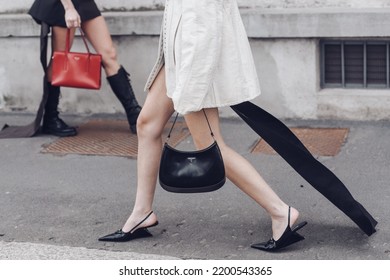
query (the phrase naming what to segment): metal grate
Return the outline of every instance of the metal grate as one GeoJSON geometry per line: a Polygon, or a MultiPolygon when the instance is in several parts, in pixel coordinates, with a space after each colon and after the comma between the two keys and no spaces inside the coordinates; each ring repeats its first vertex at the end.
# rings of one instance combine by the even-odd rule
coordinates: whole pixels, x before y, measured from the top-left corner
{"type": "Polygon", "coordinates": [[[341,60],[342,62],[341,49],[341,45],[328,44],[324,49],[324,54],[326,58],[323,63],[324,63],[324,67],[325,75],[324,74],[325,83],[328,84],[341,85],[342,83],[342,65],[341,60]]]}
{"type": "Polygon", "coordinates": [[[345,44],[344,47],[344,65],[345,73],[344,71],[345,79],[345,83],[348,87],[348,85],[363,85],[364,81],[364,48],[363,44],[345,44]]]}
{"type": "Polygon", "coordinates": [[[384,44],[380,45],[367,45],[367,84],[370,85],[383,85],[387,84],[387,65],[386,61],[387,53],[387,46],[384,44]]]}
{"type": "MultiPolygon", "coordinates": [[[[337,155],[340,151],[341,147],[345,141],[347,137],[349,130],[348,128],[291,128],[292,132],[298,137],[305,146],[313,155],[322,156],[333,156],[337,155]]],[[[271,155],[276,153],[264,140],[260,139],[255,145],[253,149],[252,148],[252,153],[257,154],[255,153],[269,154],[271,155]]]]}
{"type": "Polygon", "coordinates": [[[390,88],[389,71],[389,46],[390,42],[370,41],[322,41],[321,46],[321,86],[325,88],[330,87],[353,88],[390,88]]]}
{"type": "MultiPolygon", "coordinates": [[[[138,137],[130,133],[127,121],[109,120],[92,120],[87,123],[82,125],[78,129],[78,136],[61,138],[43,148],[42,153],[50,153],[63,155],[68,154],[93,155],[110,156],[121,156],[135,158],[137,157],[138,137]]],[[[175,146],[189,136],[189,131],[184,122],[176,122],[176,125],[169,141],[170,145],[175,146]]],[[[164,141],[172,124],[170,121],[165,127],[163,135],[163,139],[164,141]]]]}

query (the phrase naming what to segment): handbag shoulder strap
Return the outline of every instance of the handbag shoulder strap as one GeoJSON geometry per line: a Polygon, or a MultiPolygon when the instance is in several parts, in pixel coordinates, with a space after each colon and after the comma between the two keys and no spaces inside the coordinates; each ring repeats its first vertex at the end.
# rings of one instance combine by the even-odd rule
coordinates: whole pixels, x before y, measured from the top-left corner
{"type": "MultiPolygon", "coordinates": [[[[170,140],[171,134],[172,132],[175,124],[177,120],[179,113],[176,113],[175,119],[174,120],[167,137],[166,142],[168,142],[169,138],[170,140]]],[[[208,119],[207,114],[206,114],[204,109],[202,109],[203,112],[207,122],[208,126],[209,127],[211,136],[214,138],[214,134],[212,130],[211,126],[208,119]]]]}
{"type": "MultiPolygon", "coordinates": [[[[70,35],[71,29],[69,28],[67,29],[66,46],[66,53],[70,52],[70,35]]],[[[78,28],[82,39],[86,48],[88,53],[90,53],[90,50],[86,41],[85,35],[82,29],[80,28],[78,28]]]]}

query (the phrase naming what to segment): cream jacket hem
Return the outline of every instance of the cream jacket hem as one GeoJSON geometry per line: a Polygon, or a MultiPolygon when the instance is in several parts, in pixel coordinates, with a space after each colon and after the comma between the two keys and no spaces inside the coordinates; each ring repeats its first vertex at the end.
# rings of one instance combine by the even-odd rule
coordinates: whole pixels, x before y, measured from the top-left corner
{"type": "Polygon", "coordinates": [[[247,35],[241,18],[236,0],[166,0],[164,16],[160,37],[157,61],[146,83],[145,91],[149,90],[160,70],[165,64],[167,94],[172,100],[176,111],[180,113],[185,114],[207,108],[228,106],[238,104],[252,99],[260,95],[260,86],[247,35]]]}

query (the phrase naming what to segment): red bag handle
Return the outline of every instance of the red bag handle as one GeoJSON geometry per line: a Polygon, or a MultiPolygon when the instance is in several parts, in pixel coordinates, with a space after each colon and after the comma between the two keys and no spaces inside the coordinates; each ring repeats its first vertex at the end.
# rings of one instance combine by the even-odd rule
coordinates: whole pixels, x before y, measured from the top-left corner
{"type": "MultiPolygon", "coordinates": [[[[65,52],[68,53],[70,52],[70,34],[71,30],[69,27],[67,30],[66,44],[66,48],[65,52]]],[[[86,41],[85,35],[81,28],[78,28],[78,29],[80,32],[81,37],[83,40],[83,41],[88,53],[91,54],[91,53],[89,49],[88,45],[86,41]]]]}

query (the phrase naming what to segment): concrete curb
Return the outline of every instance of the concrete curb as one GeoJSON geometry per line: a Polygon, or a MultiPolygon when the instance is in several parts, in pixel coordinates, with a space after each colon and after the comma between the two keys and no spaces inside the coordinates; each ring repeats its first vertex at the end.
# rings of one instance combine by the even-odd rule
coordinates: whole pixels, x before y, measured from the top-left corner
{"type": "Polygon", "coordinates": [[[75,247],[52,245],[38,244],[26,242],[27,243],[11,242],[6,242],[0,241],[0,259],[5,260],[178,260],[180,259],[169,256],[150,254],[143,254],[131,252],[119,252],[85,248],[81,247],[75,247]]]}

